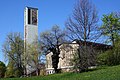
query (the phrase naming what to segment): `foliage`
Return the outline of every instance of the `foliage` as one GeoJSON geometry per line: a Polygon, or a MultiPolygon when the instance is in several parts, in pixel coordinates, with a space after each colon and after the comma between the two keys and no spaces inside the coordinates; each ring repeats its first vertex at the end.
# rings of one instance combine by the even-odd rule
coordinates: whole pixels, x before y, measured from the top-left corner
{"type": "Polygon", "coordinates": [[[33,44],[27,44],[27,50],[26,50],[26,53],[25,53],[24,58],[25,58],[25,66],[30,66],[31,68],[30,69],[27,69],[27,71],[32,72],[31,68],[33,69],[36,70],[36,75],[38,75],[39,62],[40,62],[40,59],[38,59],[38,56],[40,56],[41,53],[40,52],[38,52],[38,44],[34,43],[33,44]]]}
{"type": "Polygon", "coordinates": [[[115,42],[115,41],[118,37],[120,34],[120,15],[117,14],[119,13],[112,13],[114,12],[111,13],[107,15],[103,15],[102,22],[103,20],[103,24],[100,28],[100,29],[102,32],[101,31],[102,35],[109,37],[107,38],[109,39],[105,42],[112,42],[113,47],[115,42]]]}
{"type": "Polygon", "coordinates": [[[81,74],[74,73],[70,73],[56,74],[45,76],[40,76],[25,78],[12,78],[14,79],[10,78],[12,79],[8,78],[2,80],[119,80],[120,78],[120,65],[118,66],[108,67],[100,68],[97,70],[92,71],[88,72],[80,73],[81,74]]]}
{"type": "Polygon", "coordinates": [[[114,48],[103,53],[98,56],[98,63],[101,65],[109,65],[113,66],[114,65],[119,65],[120,63],[120,41],[116,41],[118,42],[115,42],[115,46],[113,47],[114,48]]]}
{"type": "Polygon", "coordinates": [[[5,64],[1,61],[0,62],[0,78],[3,78],[5,76],[6,68],[5,64]]]}
{"type": "Polygon", "coordinates": [[[66,34],[64,30],[63,32],[59,27],[60,26],[55,25],[55,27],[54,25],[50,31],[48,31],[42,32],[40,36],[40,42],[42,50],[44,53],[48,53],[49,51],[53,53],[52,57],[51,55],[52,59],[52,65],[56,73],[58,73],[58,68],[57,70],[59,59],[60,50],[59,46],[64,42],[65,42],[65,38],[66,34]]]}
{"type": "Polygon", "coordinates": [[[17,70],[17,68],[20,72],[21,73],[18,77],[22,75],[23,73],[23,64],[22,59],[23,61],[22,57],[24,52],[24,43],[22,38],[20,34],[21,33],[9,33],[6,38],[6,40],[3,45],[3,49],[2,49],[4,54],[6,58],[9,62],[9,66],[7,69],[8,71],[7,75],[8,73],[9,75],[9,71],[10,67],[9,69],[10,66],[11,68],[10,72],[14,72],[15,75],[15,70],[17,70]],[[12,70],[14,71],[11,71],[12,70]]]}
{"type": "Polygon", "coordinates": [[[7,69],[5,75],[5,77],[14,77],[14,61],[12,60],[11,62],[10,60],[7,66],[7,69]]]}
{"type": "Polygon", "coordinates": [[[20,76],[24,74],[20,71],[22,70],[16,69],[14,73],[14,76],[17,77],[22,77],[20,76]]]}

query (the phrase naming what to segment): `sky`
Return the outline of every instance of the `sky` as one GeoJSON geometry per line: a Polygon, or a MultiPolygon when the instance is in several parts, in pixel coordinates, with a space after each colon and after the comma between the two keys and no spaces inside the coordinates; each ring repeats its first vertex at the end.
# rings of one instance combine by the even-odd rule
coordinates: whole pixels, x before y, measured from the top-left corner
{"type": "MultiPolygon", "coordinates": [[[[6,62],[5,61],[4,55],[2,51],[2,46],[5,41],[7,34],[11,32],[21,32],[23,36],[24,30],[24,10],[26,6],[38,8],[39,13],[38,16],[38,31],[39,33],[50,29],[52,26],[57,25],[58,25],[63,29],[65,28],[64,24],[67,19],[72,13],[74,5],[76,1],[77,0],[1,0],[0,3],[0,61],[6,62]]],[[[113,11],[120,11],[120,0],[91,0],[93,4],[95,4],[96,7],[98,11],[99,21],[101,24],[101,19],[103,14],[107,14],[113,11]]]]}

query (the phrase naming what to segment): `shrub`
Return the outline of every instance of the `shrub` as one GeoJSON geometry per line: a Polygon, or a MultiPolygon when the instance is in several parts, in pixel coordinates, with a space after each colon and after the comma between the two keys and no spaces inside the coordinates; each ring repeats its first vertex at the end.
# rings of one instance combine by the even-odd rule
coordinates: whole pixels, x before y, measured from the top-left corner
{"type": "Polygon", "coordinates": [[[108,66],[119,65],[120,63],[120,48],[119,50],[120,46],[120,42],[116,42],[114,47],[112,47],[114,48],[103,53],[98,56],[98,64],[101,65],[110,65],[108,66]]]}
{"type": "Polygon", "coordinates": [[[6,67],[4,63],[0,61],[0,78],[3,78],[5,74],[6,70],[6,67]]]}

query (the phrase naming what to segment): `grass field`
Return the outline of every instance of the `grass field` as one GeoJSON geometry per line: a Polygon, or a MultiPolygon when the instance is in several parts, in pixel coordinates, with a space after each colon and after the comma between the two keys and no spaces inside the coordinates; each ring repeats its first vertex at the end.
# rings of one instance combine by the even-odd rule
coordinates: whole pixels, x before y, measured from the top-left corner
{"type": "Polygon", "coordinates": [[[76,74],[78,73],[68,73],[58,74],[54,74],[46,76],[40,76],[25,78],[12,78],[0,79],[3,80],[120,80],[120,64],[119,66],[107,67],[102,68],[92,71],[82,73],[76,74]]]}

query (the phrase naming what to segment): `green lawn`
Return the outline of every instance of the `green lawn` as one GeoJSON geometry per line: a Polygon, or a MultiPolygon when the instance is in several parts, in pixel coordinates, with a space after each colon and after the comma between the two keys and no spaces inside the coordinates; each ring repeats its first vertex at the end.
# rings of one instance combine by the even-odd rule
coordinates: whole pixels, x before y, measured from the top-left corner
{"type": "Polygon", "coordinates": [[[76,74],[78,73],[70,73],[56,74],[45,76],[34,77],[28,78],[10,78],[12,79],[8,78],[9,79],[5,78],[7,79],[1,79],[4,80],[120,80],[120,64],[119,66],[107,67],[92,71],[82,73],[76,74]]]}

